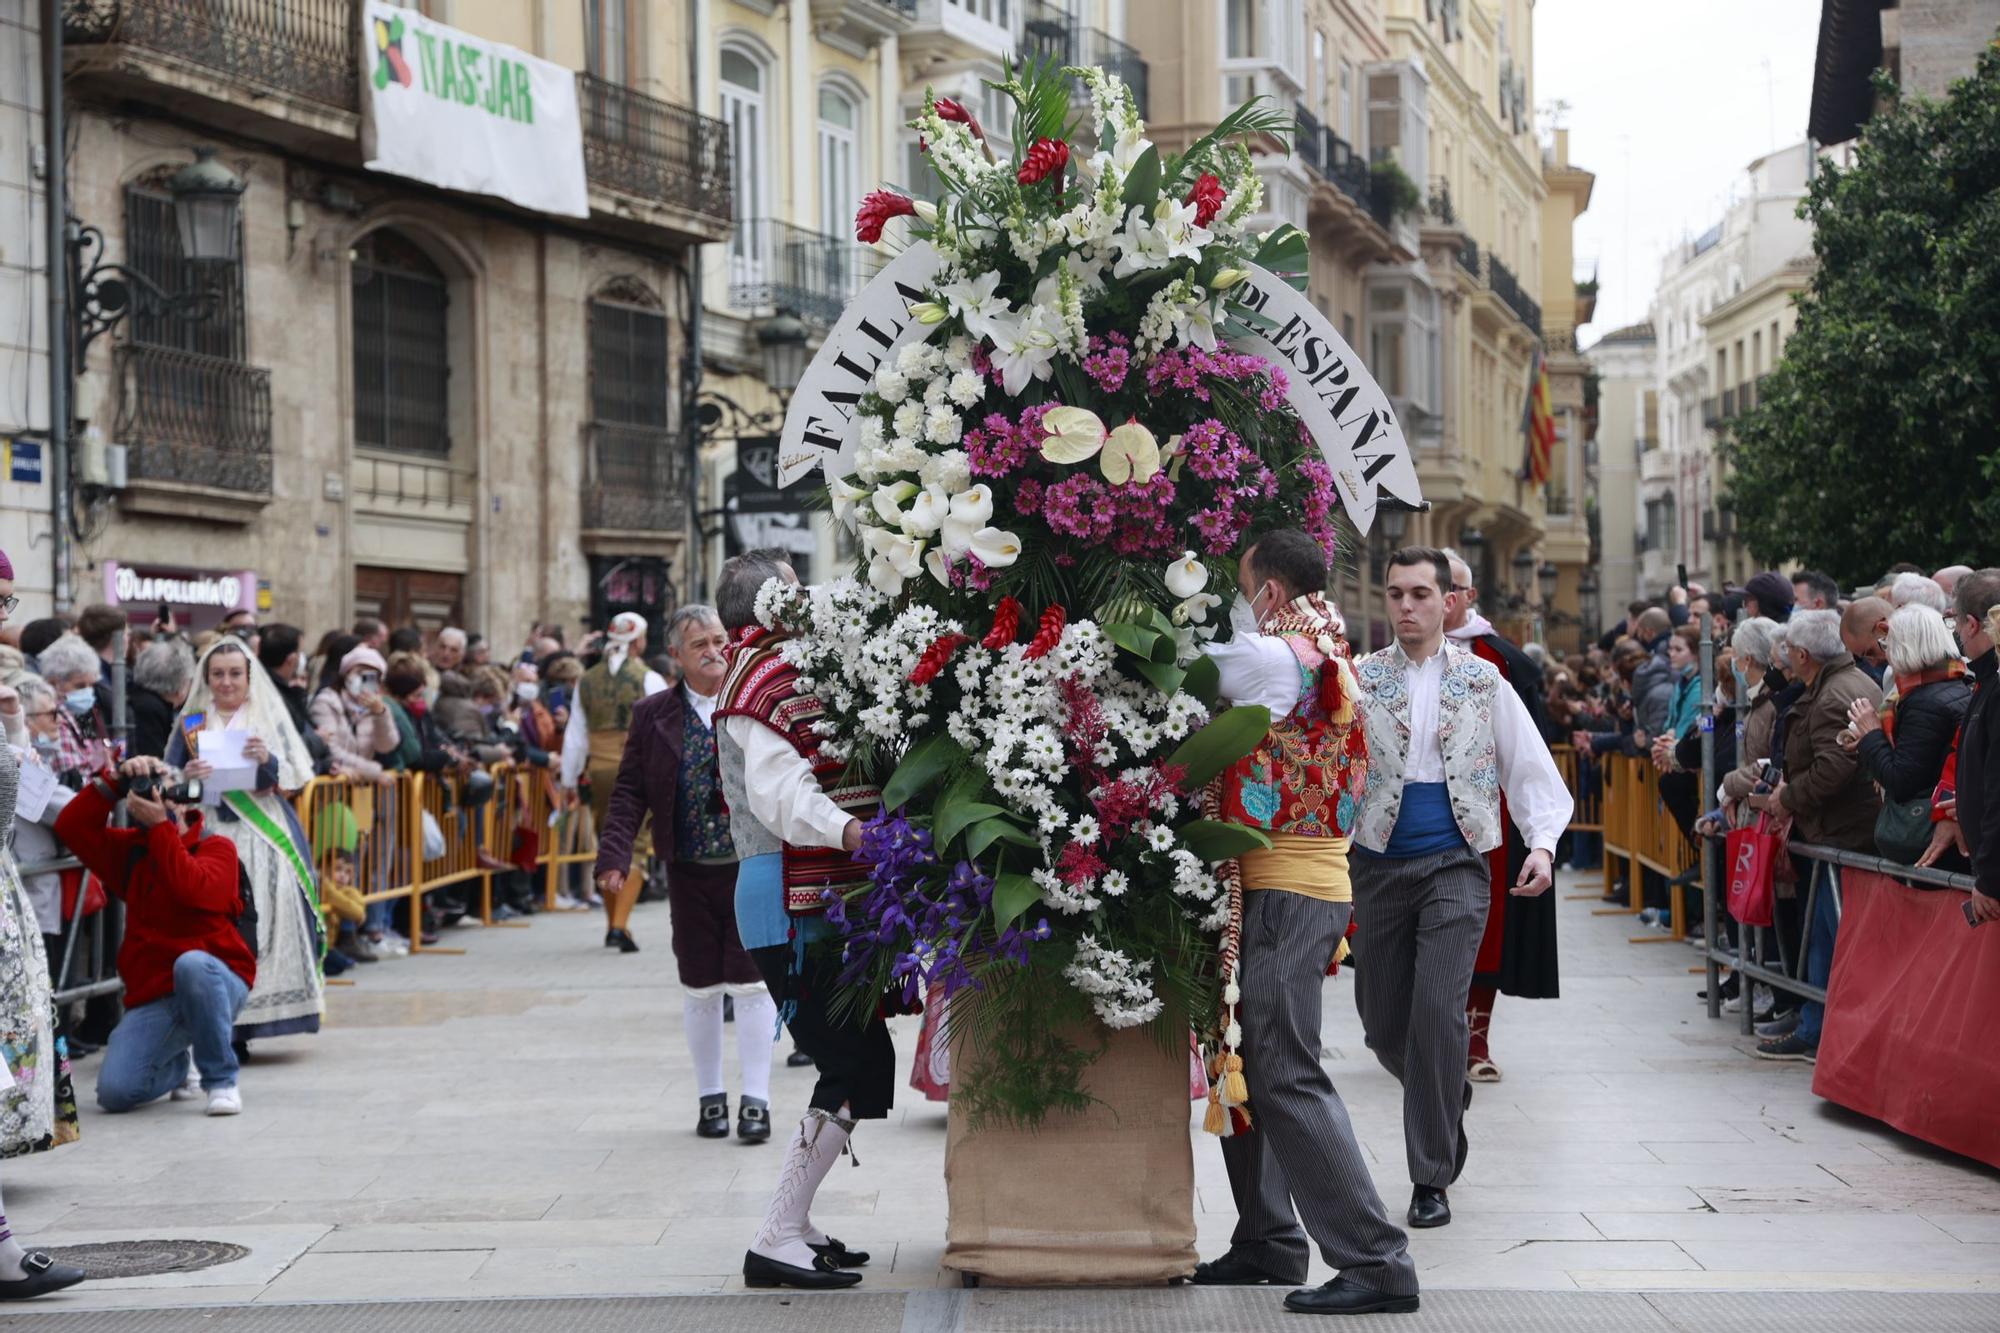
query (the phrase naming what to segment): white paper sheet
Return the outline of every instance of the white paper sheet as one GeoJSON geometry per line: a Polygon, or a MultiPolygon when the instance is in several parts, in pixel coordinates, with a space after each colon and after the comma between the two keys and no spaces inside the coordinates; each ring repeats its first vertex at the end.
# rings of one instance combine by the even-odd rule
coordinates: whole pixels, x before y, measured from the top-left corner
{"type": "Polygon", "coordinates": [[[204,780],[203,801],[209,804],[218,804],[221,793],[237,790],[254,790],[257,764],[243,752],[250,733],[240,730],[203,731],[200,741],[200,758],[211,766],[212,771],[204,780]]]}
{"type": "Polygon", "coordinates": [[[55,772],[40,764],[23,760],[20,766],[15,815],[17,822],[39,823],[57,783],[55,772]]]}

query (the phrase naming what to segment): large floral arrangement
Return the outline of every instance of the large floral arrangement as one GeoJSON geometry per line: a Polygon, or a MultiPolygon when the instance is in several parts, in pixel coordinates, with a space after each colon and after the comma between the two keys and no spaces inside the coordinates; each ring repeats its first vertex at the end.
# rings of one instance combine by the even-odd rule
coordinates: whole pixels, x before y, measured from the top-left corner
{"type": "Polygon", "coordinates": [[[997,86],[1016,106],[1009,161],[962,106],[930,96],[915,122],[944,191],[935,201],[877,191],[856,220],[860,238],[877,242],[892,223],[936,248],[943,262],[915,313],[930,335],[883,358],[858,409],[858,450],[829,487],[832,509],[859,537],[856,577],[811,589],[767,586],[759,616],[794,633],[783,649],[828,708],[822,728],[833,754],[891,776],[863,846],[869,885],[830,905],[857,1000],[888,989],[951,996],[953,1024],[974,1024],[977,1059],[954,1070],[955,1091],[979,1114],[1029,1120],[1085,1103],[1077,1080],[1096,1050],[1078,1031],[1151,1025],[1171,1047],[1193,1027],[1232,1039],[1213,1019],[1228,983],[1219,962],[1233,904],[1217,865],[1263,838],[1202,817],[1202,789],[1266,732],[1262,709],[1216,710],[1215,671],[1201,648],[1222,627],[1245,538],[1266,527],[1302,525],[1334,549],[1332,476],[1286,402],[1283,370],[1227,348],[1231,291],[1253,263],[1298,271],[1305,251],[1298,233],[1250,235],[1261,187],[1243,140],[1283,134],[1291,118],[1248,104],[1177,156],[1152,146],[1122,83],[1100,71],[1024,65],[997,86]],[[1071,110],[1072,78],[1090,91],[1087,126],[1071,110]]]}

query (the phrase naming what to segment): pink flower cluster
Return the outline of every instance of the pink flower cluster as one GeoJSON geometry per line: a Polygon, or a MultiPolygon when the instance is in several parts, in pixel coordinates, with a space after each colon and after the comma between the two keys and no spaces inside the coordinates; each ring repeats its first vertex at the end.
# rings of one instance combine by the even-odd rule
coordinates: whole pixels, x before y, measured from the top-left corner
{"type": "Polygon", "coordinates": [[[961,444],[967,454],[970,470],[974,475],[1000,477],[1013,473],[1037,458],[1045,434],[1041,427],[1042,419],[1056,404],[1050,403],[1027,408],[1015,422],[1000,413],[990,413],[979,426],[964,433],[961,444]]]}
{"type": "Polygon", "coordinates": [[[1172,527],[1165,519],[1175,500],[1176,487],[1163,470],[1145,482],[1111,486],[1079,470],[1061,481],[1042,487],[1032,482],[1022,483],[1015,495],[1016,508],[1025,515],[1038,514],[1053,532],[1094,544],[1109,542],[1118,554],[1128,556],[1155,556],[1173,553],[1177,549],[1172,527]]]}
{"type": "Polygon", "coordinates": [[[1298,473],[1308,484],[1309,488],[1300,501],[1304,529],[1330,556],[1337,550],[1338,530],[1333,518],[1338,499],[1332,470],[1326,462],[1316,457],[1308,457],[1298,464],[1298,473]]]}
{"type": "Polygon", "coordinates": [[[1113,331],[1103,336],[1092,336],[1089,341],[1088,352],[1083,363],[1085,369],[1099,389],[1107,393],[1114,393],[1122,389],[1131,366],[1129,340],[1121,333],[1113,331]]]}
{"type": "Polygon", "coordinates": [[[1260,407],[1269,412],[1283,401],[1289,383],[1282,370],[1257,356],[1219,349],[1213,353],[1192,344],[1161,351],[1146,367],[1147,388],[1154,393],[1170,387],[1187,392],[1203,403],[1210,401],[1209,381],[1250,382],[1262,377],[1265,381],[1259,392],[1260,407]]]}

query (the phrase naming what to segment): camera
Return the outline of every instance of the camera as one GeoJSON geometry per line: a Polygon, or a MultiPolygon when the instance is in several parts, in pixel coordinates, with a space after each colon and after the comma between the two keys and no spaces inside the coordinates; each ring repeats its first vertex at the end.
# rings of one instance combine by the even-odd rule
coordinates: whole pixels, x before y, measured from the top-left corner
{"type": "Polygon", "coordinates": [[[199,779],[186,779],[171,782],[156,774],[143,774],[129,780],[126,790],[128,795],[137,795],[164,802],[185,805],[199,803],[202,795],[202,785],[199,779]]]}

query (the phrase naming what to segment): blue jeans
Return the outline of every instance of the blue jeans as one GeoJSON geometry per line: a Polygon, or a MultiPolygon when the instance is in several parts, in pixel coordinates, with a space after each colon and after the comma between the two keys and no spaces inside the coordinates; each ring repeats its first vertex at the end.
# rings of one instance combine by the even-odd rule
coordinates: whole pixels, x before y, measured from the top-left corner
{"type": "MultiPolygon", "coordinates": [[[[1834,868],[1816,862],[1813,871],[1817,886],[1812,919],[1808,928],[1805,982],[1823,989],[1828,985],[1834,955],[1839,920],[1833,892],[1834,868]]],[[[1803,1042],[1815,1047],[1819,1044],[1824,1018],[1824,1003],[1808,1000],[1801,1006],[1801,1021],[1796,1033],[1803,1042]]]]}
{"type": "Polygon", "coordinates": [[[174,990],[170,996],[129,1009],[109,1038],[97,1087],[98,1104],[107,1112],[124,1112],[168,1094],[186,1080],[190,1052],[207,1091],[236,1086],[239,1066],[232,1044],[234,1022],[250,990],[220,959],[196,949],[180,955],[174,965],[174,990]]]}

